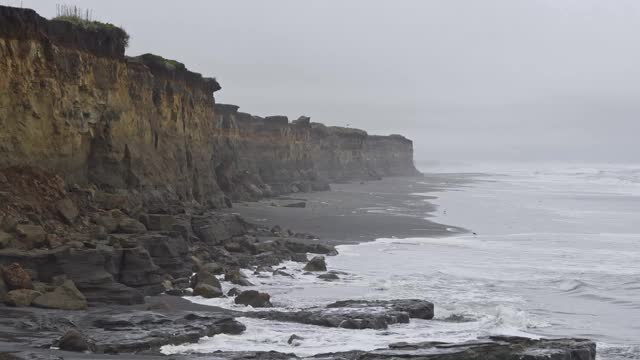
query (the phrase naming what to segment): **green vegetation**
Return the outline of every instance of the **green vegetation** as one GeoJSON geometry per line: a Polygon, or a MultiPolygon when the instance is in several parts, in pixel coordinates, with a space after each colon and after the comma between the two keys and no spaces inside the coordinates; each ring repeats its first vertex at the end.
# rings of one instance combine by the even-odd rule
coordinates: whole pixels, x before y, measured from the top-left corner
{"type": "Polygon", "coordinates": [[[186,66],[182,63],[175,60],[165,58],[161,56],[153,54],[148,53],[140,56],[144,61],[155,64],[163,66],[171,70],[186,70],[186,66]]]}
{"type": "Polygon", "coordinates": [[[103,30],[120,33],[122,36],[122,40],[124,43],[125,48],[128,47],[129,41],[129,34],[123,29],[110,23],[106,23],[94,20],[93,19],[93,12],[89,9],[83,9],[74,5],[73,6],[56,4],[56,15],[52,20],[69,22],[86,29],[91,30],[103,30]]]}

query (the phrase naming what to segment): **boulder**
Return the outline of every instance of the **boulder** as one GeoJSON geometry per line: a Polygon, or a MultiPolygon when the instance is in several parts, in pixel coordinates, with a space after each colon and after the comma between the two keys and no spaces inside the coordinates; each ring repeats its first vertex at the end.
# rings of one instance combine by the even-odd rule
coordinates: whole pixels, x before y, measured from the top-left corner
{"type": "Polygon", "coordinates": [[[294,334],[290,336],[287,342],[288,344],[296,346],[302,340],[304,340],[304,338],[295,334],[294,334]]]}
{"type": "Polygon", "coordinates": [[[324,256],[316,256],[311,259],[303,269],[303,270],[308,271],[316,272],[319,271],[326,271],[327,269],[325,260],[324,256]]]}
{"type": "Polygon", "coordinates": [[[40,297],[41,293],[37,291],[29,289],[20,289],[14,290],[9,291],[5,297],[5,303],[10,306],[21,307],[25,307],[30,306],[35,298],[40,297]]]}
{"type": "Polygon", "coordinates": [[[24,224],[18,224],[16,227],[16,232],[21,243],[27,249],[39,248],[44,246],[46,242],[46,233],[42,226],[38,225],[24,224]]]}
{"type": "Polygon", "coordinates": [[[196,296],[201,296],[205,298],[214,298],[221,297],[224,295],[221,289],[216,287],[204,284],[199,284],[194,288],[193,295],[196,296]]]}
{"type": "Polygon", "coordinates": [[[27,271],[23,269],[21,265],[17,263],[13,263],[8,266],[3,268],[2,273],[3,278],[6,285],[9,290],[22,289],[32,289],[31,277],[27,271]]]}
{"type": "Polygon", "coordinates": [[[331,256],[337,255],[338,253],[334,246],[322,243],[316,240],[297,238],[287,238],[284,242],[284,246],[289,250],[295,253],[310,253],[321,254],[331,256]]]}
{"type": "Polygon", "coordinates": [[[258,311],[246,312],[244,316],[262,319],[305,324],[329,327],[355,329],[386,329],[389,325],[403,323],[409,323],[410,317],[406,312],[396,311],[389,309],[308,309],[310,310],[290,311],[258,311]]]}
{"type": "Polygon", "coordinates": [[[253,284],[249,281],[247,279],[242,273],[239,269],[233,269],[225,272],[225,275],[224,280],[240,286],[253,286],[253,284]]]}
{"type": "Polygon", "coordinates": [[[147,231],[146,227],[140,222],[131,218],[125,217],[119,220],[117,228],[117,232],[121,233],[130,234],[139,233],[143,233],[147,231]]]}
{"type": "Polygon", "coordinates": [[[253,308],[262,307],[274,307],[270,302],[270,295],[266,293],[259,292],[254,290],[243,291],[237,295],[234,301],[236,304],[240,304],[255,307],[253,308]]]}
{"type": "Polygon", "coordinates": [[[14,238],[14,236],[6,232],[0,230],[0,249],[3,249],[9,247],[12,242],[14,238]]]}
{"type": "Polygon", "coordinates": [[[348,300],[340,301],[327,305],[327,308],[344,308],[355,309],[378,308],[383,308],[395,311],[406,312],[411,318],[432,319],[434,315],[434,304],[428,301],[417,299],[400,299],[398,300],[348,300]]]}
{"type": "Polygon", "coordinates": [[[75,329],[71,329],[66,332],[58,341],[58,346],[61,350],[77,352],[83,352],[92,350],[93,345],[87,336],[86,336],[81,332],[75,329]]]}
{"type": "Polygon", "coordinates": [[[199,271],[192,279],[192,288],[200,284],[208,285],[214,287],[221,289],[222,287],[219,281],[216,276],[209,272],[204,270],[199,271]]]}
{"type": "Polygon", "coordinates": [[[32,305],[44,308],[68,310],[83,310],[87,308],[87,301],[84,295],[78,290],[73,281],[67,279],[63,284],[55,288],[53,291],[45,293],[33,300],[32,305]]]}
{"type": "Polygon", "coordinates": [[[242,291],[239,289],[235,287],[228,291],[227,296],[233,297],[239,295],[242,291]]]}
{"type": "Polygon", "coordinates": [[[58,214],[64,222],[68,224],[72,224],[76,220],[79,215],[79,211],[75,204],[69,198],[65,198],[60,200],[55,203],[55,208],[58,214]]]}
{"type": "Polygon", "coordinates": [[[322,274],[317,277],[319,279],[327,281],[339,280],[340,279],[339,276],[333,273],[324,273],[326,274],[322,274]]]}

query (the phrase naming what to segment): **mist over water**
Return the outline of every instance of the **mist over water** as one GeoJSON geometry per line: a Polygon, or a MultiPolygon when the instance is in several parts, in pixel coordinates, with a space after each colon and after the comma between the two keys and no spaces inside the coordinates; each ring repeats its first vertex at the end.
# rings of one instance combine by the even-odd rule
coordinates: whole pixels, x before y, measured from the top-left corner
{"type": "MultiPolygon", "coordinates": [[[[576,166],[545,164],[532,167],[503,166],[499,165],[427,169],[431,171],[455,172],[440,178],[455,181],[465,177],[476,181],[437,193],[435,221],[464,227],[475,233],[456,234],[443,238],[381,239],[374,242],[339,247],[340,255],[327,258],[329,269],[347,272],[339,282],[323,282],[310,275],[303,275],[300,264],[284,263],[297,279],[250,274],[254,283],[272,295],[275,306],[287,309],[323,305],[336,300],[359,298],[381,299],[422,298],[435,302],[436,313],[433,321],[412,320],[410,324],[393,325],[387,330],[354,331],[249,319],[241,319],[248,327],[247,334],[238,336],[224,335],[202,340],[198,344],[163,348],[168,353],[191,351],[206,352],[237,349],[274,350],[308,355],[332,351],[380,348],[397,341],[462,341],[493,334],[505,334],[535,337],[587,337],[598,341],[598,359],[640,359],[640,254],[637,250],[640,237],[640,166],[576,166]],[[295,346],[286,343],[288,338],[293,333],[306,338],[295,346]]],[[[193,301],[235,308],[231,299],[193,299],[193,301]]],[[[415,193],[417,200],[428,194],[415,193]]]]}

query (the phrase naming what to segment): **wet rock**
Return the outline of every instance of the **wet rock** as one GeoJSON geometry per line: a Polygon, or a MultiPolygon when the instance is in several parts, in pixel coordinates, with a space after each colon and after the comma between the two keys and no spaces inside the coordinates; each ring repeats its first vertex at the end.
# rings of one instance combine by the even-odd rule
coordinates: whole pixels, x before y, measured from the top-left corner
{"type": "Polygon", "coordinates": [[[224,248],[228,251],[232,253],[247,253],[256,254],[256,248],[252,241],[251,241],[245,236],[240,237],[235,237],[224,241],[224,248]]]}
{"type": "Polygon", "coordinates": [[[75,204],[69,198],[65,198],[60,200],[55,203],[55,208],[58,214],[63,221],[68,224],[73,224],[79,215],[79,211],[75,204]]]}
{"type": "Polygon", "coordinates": [[[266,307],[274,307],[270,302],[270,295],[266,293],[259,292],[254,290],[243,291],[237,295],[234,301],[236,304],[240,304],[255,307],[253,308],[266,307]]]}
{"type": "Polygon", "coordinates": [[[83,310],[87,308],[87,301],[84,295],[79,291],[71,280],[67,280],[61,285],[55,288],[53,291],[45,293],[33,300],[32,305],[39,307],[52,309],[73,310],[83,310]]]}
{"type": "Polygon", "coordinates": [[[90,351],[93,347],[93,345],[86,335],[79,331],[74,329],[70,329],[58,340],[58,347],[62,350],[77,352],[81,352],[90,351]]]}
{"type": "Polygon", "coordinates": [[[273,270],[273,275],[276,276],[283,276],[291,278],[294,278],[294,276],[282,270],[278,269],[274,271],[273,270]]]}
{"type": "Polygon", "coordinates": [[[27,271],[23,269],[21,265],[17,263],[13,263],[8,266],[2,269],[2,274],[4,281],[6,285],[9,290],[22,289],[32,289],[32,284],[31,277],[27,271]]]}
{"type": "Polygon", "coordinates": [[[222,287],[219,280],[218,280],[216,276],[209,272],[204,270],[202,270],[196,274],[192,279],[193,287],[198,286],[196,285],[202,284],[212,286],[218,288],[222,288],[222,287]]]}
{"type": "Polygon", "coordinates": [[[40,297],[41,293],[37,291],[29,289],[19,289],[17,290],[13,290],[9,291],[5,297],[5,303],[10,306],[23,307],[30,306],[35,298],[40,297]]]}
{"type": "Polygon", "coordinates": [[[235,287],[228,291],[227,296],[234,297],[238,295],[242,292],[241,290],[235,287]]]}
{"type": "Polygon", "coordinates": [[[24,224],[18,224],[16,227],[16,231],[19,240],[21,244],[24,248],[28,250],[30,249],[44,247],[46,238],[46,233],[42,226],[38,225],[24,224]]]}
{"type": "Polygon", "coordinates": [[[127,234],[143,233],[147,231],[146,227],[140,222],[132,218],[124,217],[118,221],[117,232],[127,234]]]}
{"type": "Polygon", "coordinates": [[[245,313],[245,316],[263,319],[297,323],[329,327],[355,329],[386,329],[390,324],[405,323],[409,323],[409,315],[405,312],[382,309],[377,310],[371,309],[364,310],[350,309],[312,309],[308,310],[284,312],[278,311],[269,311],[249,312],[245,313]]]}
{"type": "Polygon", "coordinates": [[[224,280],[240,286],[253,286],[253,285],[242,273],[239,269],[233,269],[225,272],[225,275],[224,280]]]}
{"type": "Polygon", "coordinates": [[[321,279],[327,281],[332,281],[341,279],[339,277],[339,276],[333,273],[327,273],[317,276],[318,279],[321,279]]]}
{"type": "Polygon", "coordinates": [[[325,271],[327,270],[326,265],[325,258],[322,256],[316,256],[311,259],[303,269],[305,271],[313,271],[311,272],[325,271]]]}
{"type": "Polygon", "coordinates": [[[188,296],[193,295],[193,293],[184,289],[177,289],[173,288],[165,291],[166,294],[168,295],[181,297],[184,296],[188,296]]]}
{"type": "Polygon", "coordinates": [[[310,253],[321,254],[331,256],[337,255],[338,253],[334,246],[326,244],[320,243],[319,241],[315,240],[292,238],[288,238],[284,241],[283,246],[292,252],[297,253],[310,253]]]}
{"type": "Polygon", "coordinates": [[[167,310],[147,311],[133,311],[111,310],[87,316],[79,323],[91,325],[82,329],[95,343],[95,352],[112,354],[138,352],[159,348],[164,345],[175,344],[193,343],[206,336],[210,337],[221,333],[232,334],[241,334],[246,327],[226,314],[210,312],[202,313],[167,310]]]}
{"type": "Polygon", "coordinates": [[[284,207],[297,208],[305,208],[306,206],[306,202],[297,202],[293,203],[285,204],[284,207]]]}
{"type": "Polygon", "coordinates": [[[293,345],[295,346],[294,342],[297,343],[298,343],[302,340],[304,340],[304,338],[295,334],[292,334],[287,341],[288,344],[293,345]]]}
{"type": "Polygon", "coordinates": [[[225,296],[220,288],[204,284],[199,284],[194,288],[193,292],[193,296],[201,296],[205,298],[215,298],[225,296]]]}
{"type": "Polygon", "coordinates": [[[352,300],[340,301],[327,305],[327,308],[348,308],[353,309],[376,308],[381,308],[390,309],[394,311],[406,312],[411,318],[432,319],[434,315],[434,307],[433,303],[424,300],[416,299],[401,299],[399,300],[352,300]]]}

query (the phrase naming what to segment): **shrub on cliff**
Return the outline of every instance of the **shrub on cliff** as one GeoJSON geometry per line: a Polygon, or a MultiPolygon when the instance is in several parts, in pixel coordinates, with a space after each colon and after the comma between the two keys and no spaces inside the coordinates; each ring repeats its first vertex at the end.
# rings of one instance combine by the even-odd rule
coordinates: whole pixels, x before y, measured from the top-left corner
{"type": "Polygon", "coordinates": [[[92,11],[89,9],[83,9],[76,6],[61,5],[56,5],[57,15],[51,20],[58,21],[63,21],[68,22],[85,29],[93,31],[105,31],[118,34],[125,48],[128,47],[130,35],[123,29],[110,23],[108,23],[97,21],[92,19],[92,11]]]}

